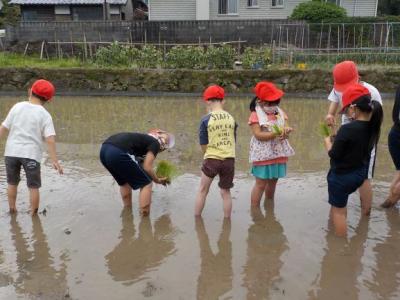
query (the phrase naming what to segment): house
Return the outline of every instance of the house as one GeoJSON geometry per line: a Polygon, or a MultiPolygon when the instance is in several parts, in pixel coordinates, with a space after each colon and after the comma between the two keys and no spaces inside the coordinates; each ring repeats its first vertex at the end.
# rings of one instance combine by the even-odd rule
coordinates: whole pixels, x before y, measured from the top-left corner
{"type": "MultiPolygon", "coordinates": [[[[11,0],[9,4],[19,5],[21,9],[21,17],[23,21],[76,21],[99,20],[122,20],[126,18],[125,14],[126,6],[132,5],[132,1],[124,0],[11,0]]],[[[132,6],[128,10],[133,12],[132,6]]]]}
{"type": "MultiPolygon", "coordinates": [[[[285,19],[289,17],[296,6],[301,3],[310,0],[148,0],[149,12],[149,20],[153,21],[164,20],[216,20],[249,19],[285,19]]],[[[378,0],[325,0],[325,1],[334,3],[345,8],[349,16],[376,16],[377,12],[378,0]]]]}

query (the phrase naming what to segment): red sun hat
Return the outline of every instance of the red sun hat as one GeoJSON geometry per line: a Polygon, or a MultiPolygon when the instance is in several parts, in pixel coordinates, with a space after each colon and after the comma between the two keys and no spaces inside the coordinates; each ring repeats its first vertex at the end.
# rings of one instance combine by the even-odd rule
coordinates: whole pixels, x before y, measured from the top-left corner
{"type": "Polygon", "coordinates": [[[217,85],[211,85],[204,91],[203,95],[203,99],[204,101],[208,101],[211,99],[218,99],[223,100],[225,95],[224,89],[221,87],[217,85]]]}
{"type": "Polygon", "coordinates": [[[258,83],[257,83],[254,89],[254,92],[259,100],[262,101],[266,101],[271,102],[276,101],[280,99],[284,96],[284,92],[278,88],[272,83],[270,82],[263,81],[258,83]]]}
{"type": "Polygon", "coordinates": [[[334,85],[334,89],[339,92],[344,92],[349,86],[358,82],[359,80],[359,75],[358,70],[356,64],[352,61],[343,61],[343,62],[336,64],[333,70],[334,85]]]}
{"type": "Polygon", "coordinates": [[[31,88],[32,93],[45,99],[47,100],[45,101],[50,101],[53,97],[55,94],[55,88],[53,84],[49,81],[42,79],[41,79],[34,82],[31,88]]]}
{"type": "Polygon", "coordinates": [[[342,99],[342,109],[339,113],[344,113],[345,109],[349,106],[356,100],[363,96],[371,95],[370,91],[365,87],[359,83],[355,83],[347,88],[343,94],[342,99]]]}

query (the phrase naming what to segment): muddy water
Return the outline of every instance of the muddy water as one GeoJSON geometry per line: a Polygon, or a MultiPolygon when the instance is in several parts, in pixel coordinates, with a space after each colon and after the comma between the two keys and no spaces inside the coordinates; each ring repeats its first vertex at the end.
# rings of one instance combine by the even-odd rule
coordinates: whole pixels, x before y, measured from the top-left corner
{"type": "MultiPolygon", "coordinates": [[[[325,179],[328,163],[317,129],[329,103],[322,100],[286,100],[282,103],[296,131],[290,140],[297,153],[289,164],[289,177],[279,182],[275,203],[268,203],[259,210],[249,211],[249,194],[253,183],[247,160],[250,134],[246,124],[248,116],[248,99],[229,99],[227,108],[239,122],[237,174],[233,190],[234,208],[231,222],[223,220],[222,206],[217,186],[213,184],[202,219],[196,221],[193,216],[193,203],[198,182],[201,158],[196,135],[199,119],[205,113],[201,101],[195,99],[81,98],[59,98],[48,107],[53,116],[58,134],[58,150],[65,169],[65,176],[57,176],[46,161],[43,165],[43,184],[40,217],[32,219],[27,213],[28,203],[25,181],[21,185],[18,200],[19,215],[14,219],[7,214],[4,164],[0,162],[0,299],[296,299],[400,299],[400,218],[398,210],[384,211],[377,207],[385,198],[393,171],[387,148],[387,136],[390,120],[386,118],[379,152],[376,178],[374,182],[375,196],[372,215],[369,219],[361,219],[357,195],[353,195],[349,204],[349,237],[347,241],[333,237],[328,227],[327,189],[325,179]],[[132,211],[122,210],[117,186],[98,162],[99,144],[111,133],[128,130],[142,131],[152,127],[165,128],[177,133],[177,148],[160,156],[179,163],[180,175],[169,188],[157,186],[154,190],[151,218],[139,218],[136,200],[132,211]]],[[[0,102],[1,120],[16,99],[3,98],[0,102]]],[[[385,110],[387,117],[394,102],[386,101],[385,110]]]]}

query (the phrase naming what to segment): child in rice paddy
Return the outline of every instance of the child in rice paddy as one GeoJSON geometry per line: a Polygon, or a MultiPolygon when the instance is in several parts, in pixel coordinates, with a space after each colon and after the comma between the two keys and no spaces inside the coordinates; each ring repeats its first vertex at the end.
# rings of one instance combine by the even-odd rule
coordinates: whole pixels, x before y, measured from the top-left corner
{"type": "Polygon", "coordinates": [[[202,175],[199,190],[197,194],[195,205],[195,215],[200,216],[203,210],[208,192],[214,177],[219,176],[219,183],[220,191],[223,202],[224,218],[230,218],[232,207],[232,200],[230,190],[233,186],[235,159],[235,145],[237,124],[232,116],[227,112],[223,108],[225,102],[224,97],[224,91],[222,87],[216,85],[212,85],[205,90],[203,94],[203,98],[207,105],[209,112],[206,116],[202,118],[199,131],[199,141],[204,153],[204,159],[202,167],[202,175]]]}
{"type": "Polygon", "coordinates": [[[51,116],[44,106],[51,101],[55,93],[55,89],[52,83],[46,80],[41,79],[34,82],[29,91],[29,100],[20,102],[14,105],[9,112],[6,118],[0,127],[0,138],[8,134],[6,145],[4,153],[8,187],[7,191],[10,213],[17,213],[16,205],[17,191],[20,180],[20,175],[21,167],[24,169],[29,190],[31,207],[31,214],[36,215],[39,209],[41,180],[41,165],[44,142],[47,144],[48,152],[53,167],[61,174],[63,174],[63,169],[59,163],[56,152],[55,131],[53,121],[51,116]]]}
{"type": "MultiPolygon", "coordinates": [[[[364,182],[368,177],[368,163],[371,157],[371,151],[378,143],[383,116],[382,105],[377,101],[371,100],[371,94],[368,88],[359,83],[355,83],[347,88],[343,94],[342,101],[342,108],[341,113],[352,121],[341,126],[335,138],[333,144],[331,137],[325,137],[325,144],[330,160],[331,167],[327,176],[328,185],[329,201],[331,205],[331,216],[336,233],[339,237],[347,235],[347,203],[349,195],[356,191],[364,182]]],[[[361,198],[361,201],[368,201],[368,198],[361,198]]]]}
{"type": "Polygon", "coordinates": [[[175,143],[175,139],[173,135],[165,131],[159,129],[155,129],[146,134],[133,132],[126,132],[113,135],[106,139],[102,145],[100,153],[100,159],[105,168],[110,172],[120,187],[120,191],[123,203],[125,207],[132,207],[132,190],[140,189],[139,200],[140,209],[143,216],[147,216],[150,211],[152,188],[152,182],[164,185],[168,184],[168,178],[159,178],[153,169],[153,164],[157,154],[165,150],[173,147],[175,143]]]}
{"type": "Polygon", "coordinates": [[[266,199],[273,200],[278,179],[286,176],[286,165],[289,157],[295,154],[288,141],[288,137],[293,129],[287,126],[287,115],[279,106],[282,96],[283,98],[284,92],[276,87],[272,82],[259,82],[254,89],[256,96],[252,101],[250,105],[251,114],[248,123],[250,125],[253,135],[250,142],[250,161],[252,165],[251,173],[255,176],[256,180],[251,193],[251,205],[258,207],[265,192],[266,199]]]}

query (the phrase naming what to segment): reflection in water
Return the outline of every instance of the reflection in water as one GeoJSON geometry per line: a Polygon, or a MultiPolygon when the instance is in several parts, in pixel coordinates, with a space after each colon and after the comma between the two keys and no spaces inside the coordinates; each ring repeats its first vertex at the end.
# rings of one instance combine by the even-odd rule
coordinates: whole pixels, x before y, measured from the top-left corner
{"type": "Polygon", "coordinates": [[[109,269],[109,273],[115,281],[122,281],[126,285],[130,285],[142,279],[141,277],[148,271],[160,265],[164,259],[173,253],[175,246],[173,239],[174,233],[172,224],[169,215],[164,215],[154,222],[154,233],[150,218],[141,218],[138,236],[136,237],[135,227],[131,208],[125,208],[122,212],[121,216],[122,220],[122,226],[119,244],[105,257],[109,269]]]}
{"type": "Polygon", "coordinates": [[[371,289],[375,295],[376,299],[399,299],[400,271],[400,233],[399,212],[393,209],[386,211],[389,229],[387,237],[383,242],[378,244],[374,249],[376,256],[376,270],[373,274],[373,282],[370,283],[371,289]]]}
{"type": "Polygon", "coordinates": [[[232,279],[233,275],[232,266],[232,245],[230,240],[231,224],[229,219],[224,219],[222,228],[218,242],[218,252],[215,256],[210,246],[209,240],[202,217],[198,217],[196,220],[196,231],[200,246],[201,269],[197,285],[197,299],[218,299],[232,289],[232,279]]]}
{"type": "Polygon", "coordinates": [[[287,240],[283,228],[276,218],[274,212],[274,205],[273,201],[265,201],[265,216],[262,212],[260,207],[254,207],[251,212],[254,224],[249,227],[248,234],[247,262],[244,268],[244,285],[247,289],[247,299],[270,299],[269,291],[276,290],[275,284],[280,280],[280,270],[283,264],[281,257],[284,252],[288,249],[287,240]]]}
{"type": "Polygon", "coordinates": [[[353,236],[349,241],[334,235],[331,230],[327,230],[326,241],[327,239],[327,249],[322,262],[320,278],[319,279],[319,285],[316,296],[312,291],[310,294],[310,299],[347,299],[345,300],[359,299],[359,289],[358,278],[362,271],[362,264],[361,260],[364,254],[366,241],[368,236],[369,218],[361,218],[353,236]]]}
{"type": "Polygon", "coordinates": [[[18,271],[18,276],[14,284],[17,293],[25,295],[30,298],[51,299],[62,299],[68,294],[68,290],[66,278],[66,270],[65,257],[60,257],[63,261],[60,271],[58,271],[53,267],[54,263],[53,258],[50,254],[50,250],[47,242],[47,238],[43,231],[40,219],[38,216],[32,218],[32,243],[29,243],[17,221],[16,216],[11,216],[10,225],[11,236],[15,246],[16,252],[16,259],[18,271]]]}

